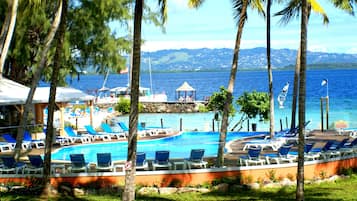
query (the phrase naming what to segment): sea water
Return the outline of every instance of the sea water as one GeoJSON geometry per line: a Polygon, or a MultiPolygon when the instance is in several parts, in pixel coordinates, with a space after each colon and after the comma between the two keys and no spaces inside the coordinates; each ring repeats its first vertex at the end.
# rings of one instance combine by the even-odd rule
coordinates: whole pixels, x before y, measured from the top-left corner
{"type": "MultiPolygon", "coordinates": [[[[316,129],[321,127],[321,106],[320,101],[321,97],[329,96],[329,124],[330,128],[334,122],[339,120],[343,120],[347,122],[349,127],[357,127],[357,78],[357,70],[351,69],[323,69],[321,70],[308,70],[306,81],[306,120],[310,120],[309,129],[316,129]],[[328,79],[328,84],[322,86],[321,84],[324,79],[328,79]]],[[[206,97],[211,96],[214,92],[218,92],[221,86],[227,86],[230,72],[224,71],[222,72],[195,72],[173,73],[152,73],[152,86],[150,86],[150,75],[145,73],[141,74],[141,86],[146,87],[152,87],[154,93],[166,93],[169,101],[174,101],[178,98],[175,90],[186,80],[192,87],[196,89],[196,100],[202,100],[206,97]]],[[[162,114],[140,114],[139,121],[144,122],[149,126],[160,126],[162,121],[165,127],[171,127],[175,129],[192,130],[213,130],[213,123],[217,129],[219,122],[213,122],[213,112],[208,113],[162,114]]],[[[291,116],[291,106],[294,76],[294,71],[273,71],[273,81],[275,108],[275,128],[279,131],[281,124],[283,128],[290,124],[291,116]],[[280,108],[277,99],[278,96],[283,87],[288,81],[290,85],[284,104],[284,108],[280,108]]],[[[263,71],[238,71],[234,88],[234,101],[245,91],[257,91],[268,92],[268,72],[263,71]]],[[[102,87],[104,76],[100,75],[86,75],[80,77],[80,81],[76,80],[68,81],[69,85],[89,93],[91,93],[102,87]]],[[[107,81],[106,87],[112,88],[120,86],[126,86],[128,82],[128,76],[125,74],[110,74],[107,81]]],[[[258,124],[258,130],[267,130],[269,122],[260,122],[259,119],[254,119],[249,122],[258,124]]],[[[230,121],[230,128],[239,120],[241,114],[237,113],[230,121]]],[[[119,117],[117,121],[128,122],[128,115],[119,117]]],[[[247,130],[246,122],[243,126],[243,130],[247,130]]],[[[323,118],[326,122],[326,113],[323,118]]]]}

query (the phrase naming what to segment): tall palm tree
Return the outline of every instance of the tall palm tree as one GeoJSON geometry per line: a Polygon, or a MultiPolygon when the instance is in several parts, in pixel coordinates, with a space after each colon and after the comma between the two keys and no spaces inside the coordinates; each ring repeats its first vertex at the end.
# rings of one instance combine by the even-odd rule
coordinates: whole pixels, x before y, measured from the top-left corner
{"type": "Polygon", "coordinates": [[[57,41],[56,48],[54,58],[54,62],[52,70],[50,89],[49,101],[48,108],[48,114],[47,123],[45,147],[44,167],[43,182],[45,186],[43,195],[47,198],[50,194],[50,185],[51,155],[53,140],[53,136],[55,135],[54,130],[53,124],[55,108],[56,104],[56,90],[58,82],[59,76],[59,72],[61,67],[65,34],[66,30],[67,14],[68,4],[68,0],[63,0],[63,4],[61,18],[59,27],[56,36],[56,43],[57,41]]]}
{"type": "MultiPolygon", "coordinates": [[[[297,177],[296,200],[304,200],[304,151],[305,139],[304,137],[305,129],[304,125],[305,121],[305,112],[306,78],[306,67],[307,37],[307,27],[309,18],[311,11],[315,11],[323,16],[323,22],[328,24],[328,18],[325,12],[321,6],[314,0],[302,0],[304,1],[297,0],[293,0],[289,2],[289,6],[276,14],[277,15],[282,15],[282,22],[287,22],[293,17],[298,15],[301,9],[301,35],[300,46],[298,52],[294,78],[294,90],[293,94],[292,117],[291,128],[295,128],[296,104],[296,100],[298,96],[299,108],[299,128],[298,162],[297,177]]],[[[332,2],[336,7],[344,10],[353,15],[353,9],[351,0],[345,0],[339,1],[333,0],[332,2]]]]}
{"type": "Polygon", "coordinates": [[[306,63],[307,41],[307,33],[308,15],[309,11],[308,9],[307,0],[302,0],[301,13],[301,23],[300,54],[300,65],[299,100],[299,128],[298,158],[297,181],[296,196],[296,200],[300,201],[304,201],[304,154],[305,136],[304,138],[305,129],[304,125],[305,121],[305,106],[306,96],[305,98],[306,92],[306,63]]]}
{"type": "MultiPolygon", "coordinates": [[[[139,88],[140,72],[141,50],[141,30],[144,0],[135,0],[134,19],[133,50],[131,75],[130,92],[131,90],[130,99],[129,131],[128,142],[127,167],[128,165],[131,168],[126,168],[125,181],[125,186],[122,198],[125,201],[130,201],[135,200],[135,175],[137,144],[137,129],[139,109],[138,110],[139,98],[139,88]]],[[[161,12],[161,16],[162,24],[166,23],[167,13],[166,5],[166,0],[158,0],[159,7],[161,12]]]]}
{"type": "Polygon", "coordinates": [[[271,0],[267,0],[267,7],[266,11],[267,17],[267,28],[266,26],[267,47],[266,52],[267,50],[267,65],[268,75],[269,95],[269,103],[270,113],[269,111],[270,117],[270,124],[269,128],[271,140],[274,136],[274,120],[275,116],[274,109],[274,102],[273,83],[273,77],[271,63],[271,39],[270,35],[271,23],[270,24],[271,18],[271,0]]]}
{"type": "Polygon", "coordinates": [[[0,39],[1,37],[0,52],[1,56],[0,57],[0,79],[2,76],[2,74],[4,66],[5,61],[10,44],[11,39],[14,32],[15,25],[16,23],[17,9],[19,1],[17,0],[8,0],[8,12],[5,18],[5,19],[1,32],[0,39]]]}
{"type": "MultiPolygon", "coordinates": [[[[227,90],[227,96],[222,115],[222,120],[220,131],[219,144],[217,158],[217,162],[216,166],[221,168],[224,164],[224,149],[226,142],[226,138],[228,126],[228,120],[230,109],[232,104],[232,100],[235,80],[238,67],[238,62],[240,47],[241,39],[243,32],[244,25],[247,19],[247,10],[248,6],[258,11],[259,14],[265,15],[264,10],[262,4],[260,0],[233,0],[232,3],[235,14],[234,18],[238,19],[238,29],[236,34],[236,38],[234,50],[231,70],[227,90]]],[[[205,1],[203,0],[194,3],[188,4],[193,7],[198,7],[205,1]]]]}
{"type": "Polygon", "coordinates": [[[56,32],[59,26],[62,10],[62,0],[59,0],[57,10],[49,32],[45,39],[45,43],[43,49],[40,54],[40,61],[36,70],[34,74],[29,93],[27,98],[22,116],[20,120],[20,126],[18,129],[16,139],[15,156],[17,159],[20,157],[21,147],[23,136],[24,130],[26,126],[27,122],[28,115],[31,109],[32,102],[38,82],[39,82],[41,75],[45,67],[45,65],[47,58],[47,54],[50,48],[56,32]]]}

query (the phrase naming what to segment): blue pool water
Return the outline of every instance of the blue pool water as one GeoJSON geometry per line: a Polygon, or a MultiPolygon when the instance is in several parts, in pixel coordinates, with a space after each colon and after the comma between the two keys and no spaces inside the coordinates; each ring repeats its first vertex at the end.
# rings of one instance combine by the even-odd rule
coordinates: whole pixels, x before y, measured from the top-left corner
{"type": "MultiPolygon", "coordinates": [[[[162,150],[170,150],[170,158],[185,158],[189,157],[191,149],[201,148],[205,149],[205,157],[210,156],[216,156],[218,147],[219,136],[219,132],[184,132],[180,135],[154,140],[138,141],[138,145],[137,150],[146,153],[147,159],[154,159],[155,155],[155,151],[162,150]]],[[[52,154],[52,160],[70,160],[69,155],[73,153],[83,153],[87,162],[96,162],[96,153],[110,152],[112,156],[112,161],[121,160],[126,160],[127,156],[127,141],[123,142],[112,142],[96,144],[88,144],[66,147],[61,148],[52,154]]],[[[227,142],[231,141],[231,140],[260,135],[267,134],[267,132],[229,132],[227,135],[227,142]]]]}

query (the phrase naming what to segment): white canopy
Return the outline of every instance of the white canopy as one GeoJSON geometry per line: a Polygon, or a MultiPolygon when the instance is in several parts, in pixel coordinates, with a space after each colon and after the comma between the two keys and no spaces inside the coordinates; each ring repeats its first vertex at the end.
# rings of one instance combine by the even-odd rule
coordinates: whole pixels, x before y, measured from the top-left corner
{"type": "Polygon", "coordinates": [[[177,93],[179,91],[187,91],[185,92],[190,91],[194,91],[196,90],[185,81],[180,87],[176,89],[177,93]]]}
{"type": "MultiPolygon", "coordinates": [[[[0,78],[0,105],[18,105],[25,104],[30,88],[5,78],[0,78]]],[[[77,89],[66,87],[58,87],[56,93],[56,102],[62,102],[83,101],[94,100],[95,97],[87,94],[77,89]]],[[[50,87],[37,87],[35,93],[33,100],[33,103],[48,103],[50,87]]]]}

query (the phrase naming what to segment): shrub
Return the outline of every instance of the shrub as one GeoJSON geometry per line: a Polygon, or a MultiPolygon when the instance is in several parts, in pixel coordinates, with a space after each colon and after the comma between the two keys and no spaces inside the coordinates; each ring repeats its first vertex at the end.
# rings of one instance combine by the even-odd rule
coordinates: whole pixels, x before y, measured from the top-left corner
{"type": "MultiPolygon", "coordinates": [[[[124,114],[129,114],[130,112],[130,99],[122,98],[120,98],[118,102],[115,106],[115,110],[124,114]]],[[[139,104],[139,112],[141,112],[143,108],[143,106],[140,102],[139,104]]]]}

